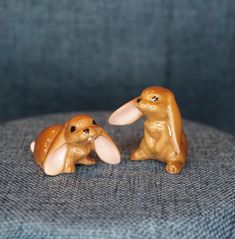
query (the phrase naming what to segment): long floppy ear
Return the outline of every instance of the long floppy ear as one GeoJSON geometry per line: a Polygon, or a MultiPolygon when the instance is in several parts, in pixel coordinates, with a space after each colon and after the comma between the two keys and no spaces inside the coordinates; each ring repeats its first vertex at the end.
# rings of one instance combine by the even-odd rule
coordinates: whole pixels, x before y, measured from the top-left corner
{"type": "Polygon", "coordinates": [[[101,135],[96,138],[94,142],[94,149],[101,160],[109,164],[116,164],[120,163],[121,159],[120,153],[117,147],[108,134],[102,129],[102,131],[101,135]]]}
{"type": "Polygon", "coordinates": [[[170,93],[168,97],[168,109],[167,109],[169,121],[171,137],[172,137],[173,145],[175,152],[178,153],[180,152],[181,141],[182,133],[182,117],[179,108],[177,104],[174,96],[173,93],[170,93]]]}
{"type": "Polygon", "coordinates": [[[138,110],[134,104],[134,103],[136,100],[136,98],[135,98],[122,106],[112,113],[108,120],[109,124],[116,125],[127,125],[132,123],[139,119],[142,115],[143,115],[139,109],[138,110]]]}
{"type": "Polygon", "coordinates": [[[67,152],[67,147],[65,139],[65,126],[63,126],[63,128],[61,131],[53,141],[48,151],[43,165],[44,171],[47,175],[54,176],[59,174],[63,172],[64,165],[67,152]]]}

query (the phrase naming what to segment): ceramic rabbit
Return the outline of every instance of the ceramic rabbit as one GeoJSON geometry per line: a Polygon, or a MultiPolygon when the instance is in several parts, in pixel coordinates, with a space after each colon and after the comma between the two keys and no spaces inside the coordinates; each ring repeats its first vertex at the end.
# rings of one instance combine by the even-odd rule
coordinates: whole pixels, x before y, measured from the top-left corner
{"type": "Polygon", "coordinates": [[[33,153],[35,161],[37,162],[47,175],[55,176],[61,173],[71,173],[75,171],[75,164],[92,165],[96,163],[96,161],[88,156],[93,149],[96,152],[100,159],[109,164],[116,164],[120,162],[120,154],[118,149],[106,131],[94,121],[92,117],[85,115],[76,115],[63,124],[52,125],[42,130],[31,144],[31,150],[33,153]]]}
{"type": "Polygon", "coordinates": [[[179,173],[185,164],[187,157],[187,148],[188,148],[186,135],[183,130],[182,117],[174,96],[170,90],[162,87],[151,87],[144,89],[140,96],[123,105],[110,116],[109,123],[113,125],[124,125],[131,124],[142,116],[146,116],[146,120],[144,124],[144,136],[138,148],[132,153],[131,158],[133,160],[139,160],[156,159],[162,162],[166,163],[166,170],[171,174],[175,174],[179,173]]]}

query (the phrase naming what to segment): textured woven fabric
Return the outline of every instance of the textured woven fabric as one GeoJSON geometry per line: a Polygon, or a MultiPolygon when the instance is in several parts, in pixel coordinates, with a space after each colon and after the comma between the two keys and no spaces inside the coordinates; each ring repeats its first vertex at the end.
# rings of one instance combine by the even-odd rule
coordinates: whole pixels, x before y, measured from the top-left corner
{"type": "Polygon", "coordinates": [[[0,126],[0,238],[18,238],[22,239],[31,238],[37,239],[42,238],[83,238],[87,239],[96,238],[134,238],[141,239],[158,238],[181,239],[188,238],[192,239],[209,238],[214,239],[235,238],[235,139],[231,136],[209,127],[189,121],[184,121],[185,129],[190,143],[189,158],[186,166],[180,175],[168,175],[164,169],[165,165],[155,160],[133,162],[128,159],[131,149],[137,145],[143,131],[141,121],[129,126],[121,127],[114,127],[105,123],[109,113],[91,113],[97,121],[113,136],[119,146],[122,153],[122,162],[118,165],[108,165],[101,162],[94,166],[77,166],[75,173],[50,177],[45,175],[33,160],[29,145],[38,131],[52,123],[63,122],[73,114],[47,116],[32,118],[6,123],[0,126]]]}
{"type": "Polygon", "coordinates": [[[115,108],[132,97],[136,96],[144,87],[152,85],[163,85],[174,91],[180,104],[184,117],[219,127],[235,134],[235,108],[228,102],[234,102],[235,96],[235,0],[227,0],[98,0],[0,0],[0,121],[46,113],[80,110],[110,110],[115,108]]]}

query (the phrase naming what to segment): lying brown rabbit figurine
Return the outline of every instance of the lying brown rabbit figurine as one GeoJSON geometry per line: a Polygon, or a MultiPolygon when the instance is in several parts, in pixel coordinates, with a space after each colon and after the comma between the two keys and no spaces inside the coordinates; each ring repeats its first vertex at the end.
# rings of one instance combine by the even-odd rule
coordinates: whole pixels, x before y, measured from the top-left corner
{"type": "Polygon", "coordinates": [[[181,114],[176,102],[173,94],[170,90],[160,87],[149,87],[144,90],[140,96],[123,105],[110,116],[109,123],[115,125],[125,125],[130,124],[139,119],[143,114],[147,119],[144,124],[144,136],[140,144],[139,148],[134,151],[131,156],[131,160],[139,160],[156,159],[167,164],[166,167],[167,172],[174,174],[179,173],[185,164],[187,157],[187,141],[186,136],[183,130],[182,119],[181,114]]]}
{"type": "Polygon", "coordinates": [[[63,126],[59,124],[50,126],[41,131],[34,142],[31,143],[31,150],[33,153],[35,161],[37,162],[47,175],[55,176],[61,173],[71,173],[75,171],[75,164],[92,165],[96,163],[96,161],[88,156],[91,150],[95,150],[100,159],[109,164],[116,164],[120,162],[120,154],[118,149],[107,133],[99,126],[96,123],[90,116],[84,115],[77,115],[68,120],[63,126]]]}

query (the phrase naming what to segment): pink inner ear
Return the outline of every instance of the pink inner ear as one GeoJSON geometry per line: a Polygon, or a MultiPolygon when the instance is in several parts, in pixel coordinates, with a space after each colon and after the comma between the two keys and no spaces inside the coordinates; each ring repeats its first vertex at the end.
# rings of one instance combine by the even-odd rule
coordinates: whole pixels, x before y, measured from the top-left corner
{"type": "Polygon", "coordinates": [[[100,136],[94,141],[95,150],[100,159],[105,162],[109,164],[116,164],[120,163],[121,159],[119,151],[115,144],[104,136],[100,136]]]}
{"type": "Polygon", "coordinates": [[[64,145],[57,150],[51,154],[47,157],[44,163],[44,171],[47,175],[54,176],[58,175],[58,174],[62,173],[64,167],[65,159],[67,151],[67,149],[66,145],[64,145]]]}
{"type": "Polygon", "coordinates": [[[122,106],[113,113],[112,114],[109,119],[109,123],[113,125],[127,125],[132,123],[139,119],[142,115],[141,111],[134,106],[133,101],[130,101],[122,106]]]}

